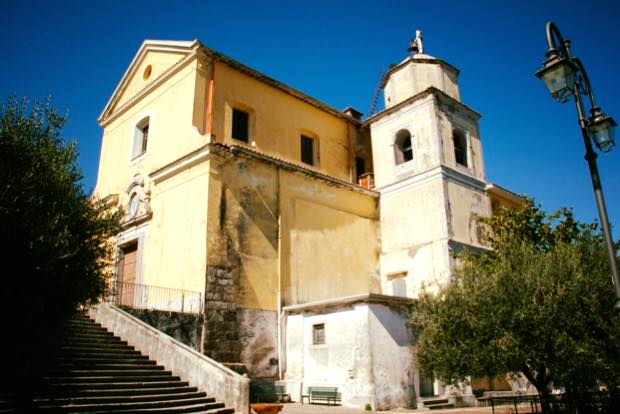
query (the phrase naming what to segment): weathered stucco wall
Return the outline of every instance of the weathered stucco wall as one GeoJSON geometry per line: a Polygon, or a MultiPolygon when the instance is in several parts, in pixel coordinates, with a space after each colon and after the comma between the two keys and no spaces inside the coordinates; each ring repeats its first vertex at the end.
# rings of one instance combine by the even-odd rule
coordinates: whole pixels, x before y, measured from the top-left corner
{"type": "Polygon", "coordinates": [[[369,403],[375,410],[415,406],[416,399],[415,382],[417,373],[410,347],[411,337],[406,327],[407,307],[361,302],[308,311],[287,313],[286,330],[286,350],[287,358],[284,382],[294,401],[299,401],[301,392],[309,386],[336,386],[342,394],[342,405],[363,408],[369,403]],[[325,344],[313,345],[313,325],[323,324],[325,328],[325,344]]]}
{"type": "Polygon", "coordinates": [[[208,233],[208,265],[230,268],[236,290],[236,303],[241,307],[276,310],[281,293],[284,305],[338,296],[381,291],[378,273],[377,206],[375,197],[349,189],[335,186],[319,179],[246,157],[234,157],[218,156],[217,167],[212,169],[209,190],[209,228],[219,229],[208,233]]]}
{"type": "Polygon", "coordinates": [[[483,181],[486,179],[483,159],[482,146],[479,132],[478,121],[478,116],[474,116],[470,111],[464,109],[458,105],[444,98],[438,100],[438,119],[442,145],[441,150],[445,165],[462,173],[483,181]],[[453,134],[453,129],[459,129],[465,134],[467,141],[467,150],[468,166],[466,167],[457,163],[455,156],[453,134]]]}
{"type": "Polygon", "coordinates": [[[377,270],[378,251],[375,197],[329,184],[323,180],[245,156],[234,156],[224,150],[211,157],[208,205],[208,242],[205,353],[219,360],[245,363],[252,377],[276,377],[278,368],[277,313],[280,299],[285,303],[323,299],[346,294],[379,292],[380,286],[377,270]]]}
{"type": "Polygon", "coordinates": [[[487,196],[482,190],[472,187],[468,187],[451,182],[447,182],[448,197],[450,208],[451,239],[457,242],[473,246],[480,246],[484,245],[483,234],[484,236],[484,226],[479,222],[479,217],[485,217],[490,215],[489,205],[487,196]]]}
{"type": "Polygon", "coordinates": [[[281,209],[282,215],[281,244],[281,268],[283,304],[287,305],[362,293],[380,292],[380,280],[378,272],[379,245],[377,216],[378,212],[376,197],[344,188],[339,188],[301,174],[287,173],[281,175],[281,209]]]}
{"type": "Polygon", "coordinates": [[[205,235],[207,231],[207,208],[209,184],[209,162],[207,161],[187,169],[165,180],[155,183],[151,187],[151,207],[153,211],[152,217],[148,225],[148,237],[144,246],[143,283],[151,285],[204,292],[205,284],[207,240],[205,235]]]}
{"type": "Polygon", "coordinates": [[[236,107],[250,113],[250,135],[248,145],[258,150],[301,165],[300,135],[303,134],[314,138],[317,146],[318,163],[315,168],[325,173],[346,181],[351,181],[353,155],[351,147],[353,138],[349,129],[350,122],[322,110],[222,63],[217,63],[215,71],[215,91],[214,133],[219,141],[231,144],[246,145],[239,141],[232,139],[232,108],[236,107]]]}
{"type": "Polygon", "coordinates": [[[448,66],[437,63],[431,63],[429,58],[414,58],[412,59],[408,58],[398,66],[401,66],[392,73],[385,86],[384,100],[386,109],[393,106],[421,92],[430,87],[438,89],[455,99],[460,100],[459,88],[457,82],[458,72],[448,66]]]}
{"type": "Polygon", "coordinates": [[[278,291],[278,274],[279,206],[278,173],[277,167],[247,158],[222,155],[213,158],[210,177],[208,210],[209,226],[213,231],[208,232],[208,265],[230,269],[232,277],[236,304],[241,307],[273,310],[277,309],[278,291]]]}
{"type": "Polygon", "coordinates": [[[449,226],[443,180],[440,173],[430,177],[413,177],[402,183],[403,189],[391,188],[383,190],[381,201],[381,218],[382,240],[381,270],[384,293],[402,296],[404,292],[409,297],[417,297],[422,285],[432,285],[446,281],[450,273],[450,258],[448,248],[449,226]],[[396,274],[403,281],[395,281],[396,274]]]}
{"type": "Polygon", "coordinates": [[[300,401],[300,392],[310,386],[336,386],[342,394],[342,405],[363,407],[367,403],[373,404],[374,386],[372,379],[372,366],[370,342],[368,328],[368,318],[367,306],[347,306],[322,312],[313,312],[288,315],[286,337],[287,362],[285,381],[294,401],[300,401]],[[325,324],[325,345],[313,345],[312,334],[313,324],[325,324]]]}
{"type": "Polygon", "coordinates": [[[372,377],[375,383],[375,410],[392,409],[398,407],[416,407],[416,401],[419,394],[419,373],[411,347],[413,339],[407,325],[409,317],[409,309],[405,307],[391,306],[374,303],[369,305],[369,328],[372,351],[371,355],[373,366],[372,377]]]}
{"type": "Polygon", "coordinates": [[[279,358],[277,347],[275,341],[277,337],[277,312],[275,311],[257,309],[239,308],[237,314],[240,329],[239,336],[241,347],[240,362],[244,364],[247,368],[249,377],[254,378],[260,378],[277,379],[279,358]]]}
{"type": "Polygon", "coordinates": [[[439,165],[442,161],[441,154],[439,150],[439,128],[436,116],[435,103],[431,94],[410,105],[399,109],[395,112],[382,118],[371,125],[372,146],[376,187],[380,188],[413,175],[421,173],[439,165]],[[413,160],[397,165],[396,163],[394,143],[397,133],[404,129],[410,131],[413,154],[413,160]]]}

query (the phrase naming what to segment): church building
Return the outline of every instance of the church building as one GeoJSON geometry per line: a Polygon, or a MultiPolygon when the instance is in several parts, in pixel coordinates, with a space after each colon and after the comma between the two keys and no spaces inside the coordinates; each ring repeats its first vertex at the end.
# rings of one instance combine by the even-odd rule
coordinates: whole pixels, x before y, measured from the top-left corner
{"type": "Polygon", "coordinates": [[[415,407],[422,399],[451,392],[438,381],[420,376],[407,320],[421,288],[447,283],[455,265],[452,254],[465,248],[486,250],[477,216],[489,216],[498,206],[519,204],[519,196],[487,181],[478,121],[481,115],[460,101],[457,67],[424,53],[420,32],[403,61],[389,68],[383,80],[384,109],[365,118],[355,108],[337,109],[203,45],[198,41],[144,41],[98,119],[104,131],[95,197],[124,209],[123,231],[116,237],[118,256],[114,281],[120,305],[203,315],[198,350],[218,362],[241,366],[250,378],[278,381],[297,402],[308,386],[337,386],[345,406],[382,408],[415,407]]]}

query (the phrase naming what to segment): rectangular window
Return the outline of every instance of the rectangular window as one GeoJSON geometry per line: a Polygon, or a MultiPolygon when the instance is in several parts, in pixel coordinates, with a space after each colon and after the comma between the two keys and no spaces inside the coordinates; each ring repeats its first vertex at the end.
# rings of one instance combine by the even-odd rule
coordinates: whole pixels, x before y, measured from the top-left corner
{"type": "Polygon", "coordinates": [[[406,279],[402,278],[397,278],[392,280],[392,294],[395,296],[403,297],[407,297],[406,279]]]}
{"type": "Polygon", "coordinates": [[[233,107],[232,128],[232,138],[243,142],[248,143],[249,139],[249,115],[247,112],[234,108],[233,107]]]}
{"type": "Polygon", "coordinates": [[[358,181],[365,172],[365,161],[364,159],[360,157],[356,157],[355,159],[356,171],[356,177],[358,181]]]}
{"type": "Polygon", "coordinates": [[[136,124],[135,128],[133,145],[132,154],[132,158],[135,158],[143,154],[147,151],[149,135],[149,130],[150,118],[146,117],[136,124]]]}
{"type": "Polygon", "coordinates": [[[306,164],[313,165],[315,164],[314,159],[314,139],[303,135],[301,137],[301,161],[306,164]]]}
{"type": "Polygon", "coordinates": [[[313,345],[316,345],[325,344],[325,325],[323,324],[316,324],[314,325],[313,326],[313,345]]]}

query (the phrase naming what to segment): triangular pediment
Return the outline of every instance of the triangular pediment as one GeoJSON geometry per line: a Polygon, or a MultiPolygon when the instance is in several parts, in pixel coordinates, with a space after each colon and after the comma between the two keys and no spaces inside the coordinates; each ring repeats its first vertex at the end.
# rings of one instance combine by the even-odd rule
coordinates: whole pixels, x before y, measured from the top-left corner
{"type": "Polygon", "coordinates": [[[145,40],[130,64],[105,107],[99,118],[99,123],[102,124],[120,108],[137,95],[159,79],[173,67],[197,49],[201,44],[197,41],[173,41],[145,40]]]}

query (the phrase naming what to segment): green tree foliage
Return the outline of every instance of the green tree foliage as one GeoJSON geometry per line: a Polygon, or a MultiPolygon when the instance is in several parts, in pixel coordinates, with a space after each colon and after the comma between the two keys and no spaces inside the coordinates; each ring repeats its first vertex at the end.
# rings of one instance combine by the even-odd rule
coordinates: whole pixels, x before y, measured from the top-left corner
{"type": "Polygon", "coordinates": [[[493,250],[486,253],[466,252],[458,256],[459,267],[450,284],[439,289],[438,295],[426,290],[420,297],[419,307],[412,317],[412,323],[418,334],[417,353],[422,370],[452,384],[474,377],[504,373],[522,373],[537,389],[540,394],[547,394],[552,386],[564,386],[568,392],[585,391],[603,383],[613,390],[620,384],[620,318],[614,310],[615,297],[603,238],[596,225],[576,222],[570,209],[562,209],[548,216],[536,203],[529,200],[522,208],[502,209],[498,215],[483,219],[488,228],[488,241],[493,250]]]}
{"type": "Polygon", "coordinates": [[[119,228],[119,213],[110,212],[100,203],[93,202],[80,184],[82,177],[77,165],[77,148],[75,143],[67,143],[59,136],[66,119],[47,104],[34,104],[30,109],[26,103],[12,98],[0,106],[0,231],[3,274],[0,298],[1,314],[11,324],[3,326],[3,330],[19,334],[11,336],[12,340],[31,340],[46,327],[66,317],[79,307],[97,302],[106,290],[107,270],[113,249],[109,241],[119,228]]]}

